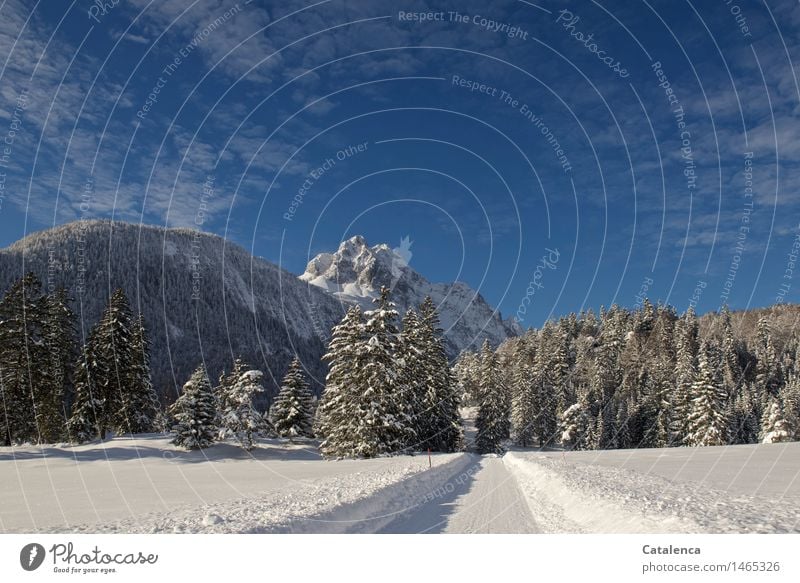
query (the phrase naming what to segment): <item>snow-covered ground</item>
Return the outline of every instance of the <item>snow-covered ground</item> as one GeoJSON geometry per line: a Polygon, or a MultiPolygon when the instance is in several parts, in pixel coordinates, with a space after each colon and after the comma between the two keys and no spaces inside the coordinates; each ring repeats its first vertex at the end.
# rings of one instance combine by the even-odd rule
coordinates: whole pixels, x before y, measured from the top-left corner
{"type": "Polygon", "coordinates": [[[547,532],[567,532],[742,533],[800,532],[800,443],[715,447],[576,452],[510,452],[504,458],[505,463],[515,476],[528,501],[532,513],[547,532]]]}
{"type": "Polygon", "coordinates": [[[232,444],[219,444],[200,452],[177,451],[164,436],[151,435],[78,446],[0,448],[0,532],[13,532],[467,532],[531,533],[535,532],[800,532],[800,443],[714,448],[562,453],[558,452],[514,451],[500,457],[466,453],[433,455],[431,469],[426,455],[360,460],[323,461],[313,441],[294,445],[265,439],[249,454],[232,444]]]}

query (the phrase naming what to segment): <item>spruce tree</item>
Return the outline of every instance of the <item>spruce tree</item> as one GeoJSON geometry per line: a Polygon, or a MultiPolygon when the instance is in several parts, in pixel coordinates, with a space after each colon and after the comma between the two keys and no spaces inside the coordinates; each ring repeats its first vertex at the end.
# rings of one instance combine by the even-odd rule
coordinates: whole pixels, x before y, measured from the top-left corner
{"type": "Polygon", "coordinates": [[[101,439],[104,437],[98,433],[98,416],[104,408],[105,404],[94,376],[99,367],[94,350],[96,342],[97,325],[91,329],[77,362],[75,369],[74,389],[75,393],[67,426],[68,439],[72,442],[81,443],[95,439],[101,439]]]}
{"type": "Polygon", "coordinates": [[[696,376],[697,342],[697,322],[693,311],[691,307],[675,327],[676,362],[675,379],[676,384],[672,406],[673,415],[672,442],[676,445],[691,445],[689,420],[693,407],[692,400],[693,396],[692,385],[696,376]]]}
{"type": "Polygon", "coordinates": [[[694,382],[691,387],[692,399],[692,406],[688,428],[687,445],[702,446],[725,445],[727,440],[728,421],[724,415],[725,393],[721,386],[714,364],[713,349],[707,342],[703,342],[699,350],[698,367],[694,382]]]}
{"type": "Polygon", "coordinates": [[[477,432],[475,446],[480,453],[501,453],[503,449],[502,442],[509,437],[510,431],[508,400],[501,382],[497,356],[485,339],[481,351],[480,401],[476,423],[477,432]]]}
{"type": "Polygon", "coordinates": [[[47,402],[40,428],[46,442],[53,442],[65,436],[65,422],[67,418],[67,405],[72,401],[74,393],[73,380],[74,367],[77,357],[75,333],[75,315],[69,306],[69,302],[66,292],[62,287],[44,297],[44,309],[45,317],[43,326],[44,340],[48,355],[47,366],[49,370],[47,379],[50,384],[46,396],[47,402]]]}
{"type": "Polygon", "coordinates": [[[51,368],[47,366],[48,358],[44,327],[46,316],[40,281],[30,272],[12,285],[0,303],[0,387],[3,392],[3,409],[0,428],[3,432],[3,440],[6,444],[26,442],[39,443],[48,438],[54,416],[56,422],[60,413],[59,400],[61,387],[55,387],[50,376],[51,368]],[[44,435],[40,430],[39,426],[46,430],[44,435]]]}
{"type": "Polygon", "coordinates": [[[172,444],[189,449],[201,449],[210,446],[214,441],[217,433],[216,418],[216,400],[210,383],[202,365],[195,370],[190,379],[184,386],[181,395],[170,408],[169,412],[174,421],[173,430],[176,434],[172,444]]]}
{"type": "Polygon", "coordinates": [[[362,419],[358,415],[359,398],[357,380],[358,365],[357,356],[364,335],[363,324],[363,316],[358,306],[353,306],[347,312],[339,324],[333,328],[328,350],[323,359],[329,366],[325,387],[318,406],[315,433],[324,440],[320,443],[320,450],[325,457],[351,457],[355,455],[354,444],[361,432],[362,419]]]}
{"type": "Polygon", "coordinates": [[[408,448],[416,439],[411,401],[401,382],[395,360],[398,339],[397,320],[398,314],[390,297],[389,289],[384,287],[375,302],[376,308],[365,313],[364,339],[358,349],[357,359],[359,366],[355,373],[360,391],[358,412],[362,419],[362,430],[353,445],[358,457],[374,457],[380,455],[400,453],[408,448]]]}
{"type": "Polygon", "coordinates": [[[516,343],[512,376],[512,405],[511,414],[512,436],[515,444],[521,447],[533,447],[537,434],[538,400],[538,388],[535,384],[534,374],[535,358],[535,352],[529,345],[527,340],[523,338],[516,343]]]}
{"type": "Polygon", "coordinates": [[[762,423],[761,438],[761,443],[780,443],[792,441],[795,438],[796,428],[792,426],[784,413],[778,400],[772,399],[765,411],[762,423]]]}
{"type": "MultiPolygon", "coordinates": [[[[553,349],[553,338],[554,332],[552,323],[546,323],[539,335],[539,344],[536,353],[533,375],[534,388],[538,393],[535,397],[535,403],[536,415],[535,420],[536,434],[541,448],[552,441],[557,437],[558,421],[558,403],[556,382],[561,383],[566,383],[566,373],[561,370],[563,363],[563,354],[559,351],[553,349]]],[[[555,344],[560,344],[560,339],[556,339],[555,344]]]]}
{"type": "Polygon", "coordinates": [[[115,425],[119,433],[149,433],[162,429],[163,423],[160,402],[151,382],[149,361],[150,357],[150,346],[143,318],[140,314],[132,323],[131,346],[130,345],[131,359],[130,365],[127,375],[128,380],[120,392],[120,406],[115,415],[115,425]]]}
{"type": "MultiPolygon", "coordinates": [[[[463,444],[463,433],[459,409],[461,401],[454,376],[450,368],[438,315],[432,299],[428,295],[420,306],[418,322],[418,351],[421,356],[420,371],[425,389],[422,405],[423,416],[428,419],[427,432],[424,436],[418,436],[424,448],[429,448],[435,451],[452,452],[461,448],[463,444]]],[[[415,406],[415,392],[410,392],[411,406],[415,406]]]]}
{"type": "Polygon", "coordinates": [[[256,370],[252,370],[238,358],[233,372],[223,388],[216,391],[219,396],[217,403],[217,414],[218,436],[220,440],[232,437],[246,450],[252,450],[255,444],[254,437],[262,427],[262,416],[257,410],[255,404],[257,397],[265,392],[263,386],[263,372],[256,370]]]}
{"type": "Polygon", "coordinates": [[[567,408],[561,416],[560,433],[560,440],[563,446],[570,450],[581,450],[588,449],[589,445],[589,424],[592,418],[591,417],[588,404],[583,398],[576,403],[567,408]]]}
{"type": "Polygon", "coordinates": [[[271,423],[278,436],[291,438],[300,437],[312,437],[313,409],[313,397],[305,378],[300,361],[295,357],[291,363],[289,369],[284,378],[281,389],[270,410],[271,423]]]}
{"type": "Polygon", "coordinates": [[[758,320],[757,329],[757,337],[755,350],[756,364],[756,371],[755,388],[759,397],[763,402],[767,402],[772,398],[776,397],[782,383],[782,373],[776,348],[774,344],[768,319],[763,316],[758,320]]]}
{"type": "Polygon", "coordinates": [[[410,403],[416,436],[416,443],[410,445],[415,449],[424,449],[430,446],[436,431],[435,413],[434,406],[429,399],[429,394],[435,390],[428,375],[428,360],[430,356],[425,352],[426,348],[422,336],[422,327],[417,312],[410,308],[402,318],[402,331],[398,339],[397,354],[398,376],[401,387],[410,403]]]}
{"type": "Polygon", "coordinates": [[[95,420],[97,427],[97,435],[104,440],[107,430],[113,430],[118,433],[126,433],[128,420],[120,414],[125,408],[124,404],[130,400],[130,382],[135,359],[134,355],[133,322],[132,314],[127,298],[121,289],[117,289],[113,293],[102,316],[89,340],[92,345],[88,348],[92,358],[89,362],[91,376],[95,391],[95,420]]]}

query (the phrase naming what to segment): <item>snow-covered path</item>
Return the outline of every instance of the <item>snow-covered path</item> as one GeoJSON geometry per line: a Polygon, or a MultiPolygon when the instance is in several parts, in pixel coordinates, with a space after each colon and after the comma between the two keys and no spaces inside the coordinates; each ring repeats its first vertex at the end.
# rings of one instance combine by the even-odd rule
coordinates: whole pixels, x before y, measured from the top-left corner
{"type": "Polygon", "coordinates": [[[491,457],[483,457],[480,461],[480,467],[468,492],[456,501],[456,508],[443,531],[451,533],[496,533],[519,534],[541,532],[531,514],[528,505],[513,476],[509,471],[501,458],[491,457]]]}
{"type": "Polygon", "coordinates": [[[539,531],[514,477],[507,469],[501,458],[480,456],[473,454],[462,454],[448,464],[436,467],[431,471],[418,473],[377,492],[373,495],[342,506],[310,520],[294,524],[284,531],[298,532],[411,534],[422,533],[534,533],[539,531]]]}

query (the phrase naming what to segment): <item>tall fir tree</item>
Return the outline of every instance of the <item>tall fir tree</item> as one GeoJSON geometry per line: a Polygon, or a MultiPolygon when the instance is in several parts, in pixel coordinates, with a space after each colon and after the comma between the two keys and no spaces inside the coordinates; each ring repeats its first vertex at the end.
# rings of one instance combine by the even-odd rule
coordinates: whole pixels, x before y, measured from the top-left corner
{"type": "Polygon", "coordinates": [[[95,338],[98,326],[96,325],[90,330],[76,365],[74,385],[75,391],[70,417],[67,423],[67,429],[68,439],[73,442],[80,443],[103,437],[98,431],[98,416],[105,406],[101,391],[95,379],[95,375],[102,364],[98,362],[94,350],[97,343],[95,338]]]}
{"type": "MultiPolygon", "coordinates": [[[[438,314],[433,300],[429,296],[421,303],[418,321],[419,332],[418,337],[422,379],[426,389],[423,394],[422,415],[430,420],[427,424],[427,433],[423,436],[418,436],[423,447],[436,451],[451,452],[459,450],[463,445],[463,432],[459,409],[461,401],[454,376],[450,368],[438,314]]],[[[414,393],[410,393],[412,407],[415,402],[414,393]]]]}
{"type": "Polygon", "coordinates": [[[323,439],[319,447],[324,457],[352,457],[356,455],[354,445],[360,437],[362,420],[358,415],[359,400],[357,380],[359,348],[362,343],[364,335],[363,314],[358,306],[353,306],[346,313],[340,323],[333,328],[327,353],[323,356],[323,360],[328,363],[329,369],[317,413],[315,434],[323,439]]]}
{"type": "Polygon", "coordinates": [[[480,400],[476,422],[477,431],[475,444],[477,449],[480,453],[501,453],[503,448],[503,441],[510,436],[510,426],[508,400],[501,382],[497,356],[486,339],[482,345],[481,354],[480,400]]]}
{"type": "Polygon", "coordinates": [[[700,446],[726,445],[727,441],[728,420],[726,419],[724,410],[726,395],[724,390],[721,386],[712,347],[704,341],[699,350],[698,366],[696,376],[691,388],[692,396],[692,408],[688,420],[688,434],[685,445],[700,446]]]}
{"type": "Polygon", "coordinates": [[[216,401],[214,393],[202,364],[195,371],[184,386],[180,396],[170,408],[169,412],[174,421],[173,429],[175,436],[173,443],[177,446],[189,449],[200,449],[208,447],[214,443],[217,433],[217,420],[216,401]]]}
{"type": "Polygon", "coordinates": [[[398,340],[397,320],[398,316],[388,288],[384,287],[375,301],[376,308],[365,313],[364,339],[358,350],[359,369],[355,371],[357,385],[360,389],[359,412],[363,419],[362,432],[354,444],[358,457],[373,457],[381,455],[401,453],[409,448],[416,440],[412,404],[409,392],[404,390],[395,360],[398,340]]]}
{"type": "Polygon", "coordinates": [[[512,405],[511,414],[512,436],[515,444],[521,447],[530,447],[534,445],[537,434],[538,400],[538,388],[535,383],[534,367],[535,363],[535,350],[530,345],[526,338],[522,338],[517,341],[514,353],[511,390],[512,394],[512,405]]]}
{"type": "Polygon", "coordinates": [[[672,405],[673,414],[672,437],[672,443],[676,445],[691,445],[691,431],[689,419],[692,414],[693,385],[696,375],[698,325],[693,309],[689,308],[682,319],[675,325],[676,347],[675,389],[672,405]]]}
{"type": "Polygon", "coordinates": [[[162,430],[164,425],[160,402],[151,382],[150,369],[150,346],[143,317],[139,315],[132,323],[131,346],[131,360],[127,375],[128,380],[120,392],[120,409],[116,411],[114,424],[119,433],[147,433],[162,430]]]}
{"type": "Polygon", "coordinates": [[[232,436],[245,450],[251,450],[255,445],[255,436],[262,428],[262,417],[256,408],[256,399],[265,392],[263,385],[263,373],[244,364],[241,359],[237,359],[233,372],[227,379],[223,387],[217,389],[217,414],[218,438],[222,440],[232,436]]]}
{"type": "Polygon", "coordinates": [[[272,406],[270,412],[271,423],[276,433],[283,438],[313,437],[313,397],[305,378],[300,360],[296,356],[291,363],[289,369],[284,378],[281,389],[272,406]]]}
{"type": "Polygon", "coordinates": [[[762,422],[761,439],[761,443],[782,443],[794,440],[796,429],[785,415],[780,403],[777,399],[772,399],[766,408],[762,422]]]}
{"type": "Polygon", "coordinates": [[[0,302],[0,387],[2,391],[3,407],[0,429],[3,433],[3,440],[6,444],[26,442],[41,443],[46,439],[49,426],[47,417],[61,413],[55,403],[59,397],[51,392],[57,389],[51,380],[44,329],[45,314],[41,284],[34,274],[29,273],[13,284],[0,302]],[[45,434],[40,431],[39,426],[44,424],[45,434]]]}
{"type": "Polygon", "coordinates": [[[48,380],[51,384],[46,397],[49,401],[40,429],[45,436],[45,441],[52,442],[65,437],[65,427],[68,405],[72,402],[74,393],[73,377],[75,364],[77,357],[75,315],[69,305],[67,294],[63,287],[55,290],[44,298],[44,341],[48,355],[47,365],[49,369],[48,380]]]}

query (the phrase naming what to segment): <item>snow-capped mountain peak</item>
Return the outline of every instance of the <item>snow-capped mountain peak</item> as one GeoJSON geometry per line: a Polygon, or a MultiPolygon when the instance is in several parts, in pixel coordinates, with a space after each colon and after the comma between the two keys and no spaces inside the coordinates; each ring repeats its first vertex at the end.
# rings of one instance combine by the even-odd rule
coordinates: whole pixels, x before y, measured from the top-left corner
{"type": "Polygon", "coordinates": [[[401,313],[410,308],[416,308],[429,294],[438,307],[448,346],[448,351],[453,357],[466,348],[476,349],[487,338],[495,345],[518,332],[513,322],[503,321],[499,314],[478,293],[463,282],[446,283],[432,283],[410,267],[412,241],[405,236],[395,248],[385,243],[369,246],[364,236],[355,236],[342,242],[335,253],[322,253],[311,259],[300,279],[327,291],[342,301],[361,304],[364,309],[370,309],[381,288],[388,287],[392,292],[392,298],[401,313]]]}

